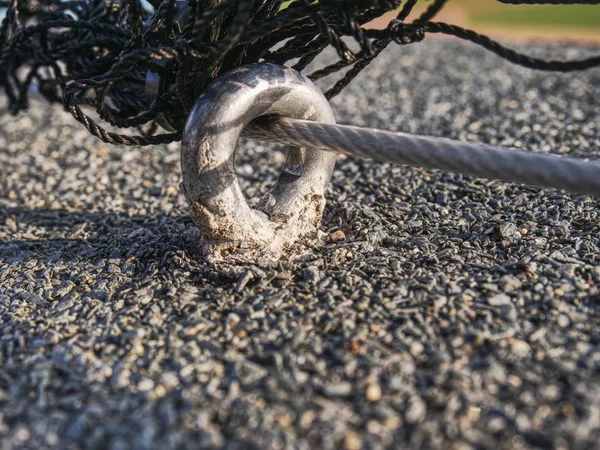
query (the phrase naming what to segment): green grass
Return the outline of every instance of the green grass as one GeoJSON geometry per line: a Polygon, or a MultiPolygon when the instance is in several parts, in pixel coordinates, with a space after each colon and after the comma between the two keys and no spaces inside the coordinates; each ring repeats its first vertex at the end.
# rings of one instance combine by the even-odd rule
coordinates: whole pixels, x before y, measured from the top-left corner
{"type": "Polygon", "coordinates": [[[600,6],[589,5],[571,6],[562,6],[540,5],[531,7],[518,6],[514,6],[510,9],[500,8],[494,12],[476,13],[471,16],[471,20],[475,23],[481,23],[506,26],[531,26],[547,28],[553,26],[560,28],[567,27],[575,27],[587,30],[596,30],[600,31],[600,6]]]}
{"type": "MultiPolygon", "coordinates": [[[[562,28],[577,28],[587,31],[600,30],[600,5],[525,5],[521,6],[503,4],[494,0],[448,0],[447,5],[449,9],[456,7],[464,8],[468,13],[470,21],[474,24],[478,24],[508,27],[532,27],[549,29],[553,27],[562,28]]],[[[419,0],[415,12],[423,11],[431,4],[431,0],[419,0]]],[[[295,0],[290,0],[283,3],[284,9],[295,0]]]]}

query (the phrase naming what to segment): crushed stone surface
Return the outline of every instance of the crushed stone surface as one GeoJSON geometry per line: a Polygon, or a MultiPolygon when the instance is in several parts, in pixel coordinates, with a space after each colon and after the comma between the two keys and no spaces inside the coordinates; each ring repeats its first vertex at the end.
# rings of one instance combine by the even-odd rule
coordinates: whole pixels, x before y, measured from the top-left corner
{"type": "MultiPolygon", "coordinates": [[[[312,250],[302,262],[211,267],[199,256],[198,237],[181,192],[178,145],[150,148],[110,147],[94,139],[59,107],[32,100],[30,114],[12,118],[0,102],[0,300],[0,449],[76,448],[137,449],[372,449],[395,448],[518,449],[522,448],[597,449],[600,441],[600,202],[593,198],[426,170],[340,157],[330,188],[322,230],[330,237],[326,246],[312,250]]],[[[340,123],[471,140],[579,157],[600,158],[600,69],[571,74],[540,73],[518,68],[472,45],[429,39],[422,44],[388,49],[333,104],[340,123]]],[[[239,151],[238,169],[246,194],[256,203],[274,179],[284,156],[261,144],[245,142],[239,151]]],[[[521,46],[532,55],[574,58],[599,52],[592,46],[521,46]]]]}

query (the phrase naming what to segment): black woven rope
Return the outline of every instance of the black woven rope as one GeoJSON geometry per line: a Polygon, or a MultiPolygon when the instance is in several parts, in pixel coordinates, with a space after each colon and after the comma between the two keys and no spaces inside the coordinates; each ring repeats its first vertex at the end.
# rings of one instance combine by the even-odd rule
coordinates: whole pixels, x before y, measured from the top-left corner
{"type": "MultiPolygon", "coordinates": [[[[262,61],[290,64],[302,72],[327,46],[333,46],[339,57],[338,61],[310,75],[314,80],[348,69],[326,94],[329,99],[338,94],[392,42],[403,45],[421,41],[430,33],[442,33],[471,41],[514,63],[538,70],[571,71],[600,66],[600,56],[576,61],[549,61],[523,55],[477,32],[433,20],[446,4],[447,0],[433,0],[423,14],[412,21],[406,21],[416,5],[416,0],[206,0],[151,0],[154,10],[137,0],[0,0],[0,6],[8,9],[0,27],[0,88],[6,94],[11,112],[15,114],[26,109],[30,87],[35,84],[39,92],[50,101],[63,103],[65,108],[95,136],[108,143],[127,145],[151,145],[180,140],[183,121],[196,99],[210,82],[221,74],[241,65],[262,61]],[[157,98],[149,98],[146,91],[146,79],[149,71],[161,74],[165,88],[157,98]],[[93,108],[100,121],[115,127],[140,130],[138,135],[112,133],[106,130],[83,111],[93,108]],[[155,135],[161,115],[171,117],[175,132],[155,135]],[[367,24],[394,11],[392,20],[385,30],[374,30],[367,24]],[[345,37],[356,40],[359,50],[353,52],[345,37]]],[[[509,4],[600,4],[600,0],[497,0],[509,4]]]]}

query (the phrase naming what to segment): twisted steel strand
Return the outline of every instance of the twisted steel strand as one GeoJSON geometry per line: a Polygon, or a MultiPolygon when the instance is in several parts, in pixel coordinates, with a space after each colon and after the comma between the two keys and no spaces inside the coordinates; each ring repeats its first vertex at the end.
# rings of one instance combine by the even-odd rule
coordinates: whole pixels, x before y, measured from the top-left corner
{"type": "Polygon", "coordinates": [[[283,118],[268,121],[259,120],[250,124],[243,133],[244,137],[295,146],[314,148],[383,161],[435,169],[481,177],[588,194],[600,197],[600,163],[593,161],[491,146],[486,144],[415,135],[349,126],[335,125],[283,118]]]}

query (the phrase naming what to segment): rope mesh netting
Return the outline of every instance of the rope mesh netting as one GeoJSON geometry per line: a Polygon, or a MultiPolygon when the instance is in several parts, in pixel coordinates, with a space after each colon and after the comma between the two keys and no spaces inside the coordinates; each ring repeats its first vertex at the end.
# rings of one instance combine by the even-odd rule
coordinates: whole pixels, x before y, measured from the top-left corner
{"type": "MultiPolygon", "coordinates": [[[[0,28],[0,86],[8,99],[10,113],[15,114],[27,108],[30,89],[34,84],[41,95],[52,102],[62,102],[67,110],[95,136],[110,144],[147,145],[173,142],[180,139],[184,120],[197,98],[211,81],[221,74],[239,66],[262,61],[291,65],[298,71],[305,72],[310,63],[330,45],[336,50],[338,58],[330,65],[308,75],[312,80],[339,73],[339,78],[325,95],[329,98],[336,96],[378,55],[392,43],[405,45],[421,41],[430,33],[443,33],[473,42],[516,64],[539,70],[576,71],[600,65],[600,56],[574,61],[542,60],[519,53],[477,32],[434,20],[448,0],[430,0],[425,11],[412,21],[407,21],[418,0],[193,0],[185,1],[95,0],[67,1],[45,0],[0,0],[0,7],[6,8],[6,15],[0,28]],[[94,108],[101,121],[114,127],[137,129],[137,135],[112,133],[100,126],[82,110],[86,107],[94,108]],[[161,88],[153,99],[147,93],[147,73],[156,73],[160,78],[161,88]],[[373,29],[367,24],[394,11],[396,16],[385,29],[373,29]],[[160,116],[180,118],[172,121],[174,132],[158,135],[160,116]],[[359,46],[349,45],[347,38],[355,40],[359,46]]],[[[503,3],[518,4],[600,4],[600,0],[497,0],[503,3]]]]}

